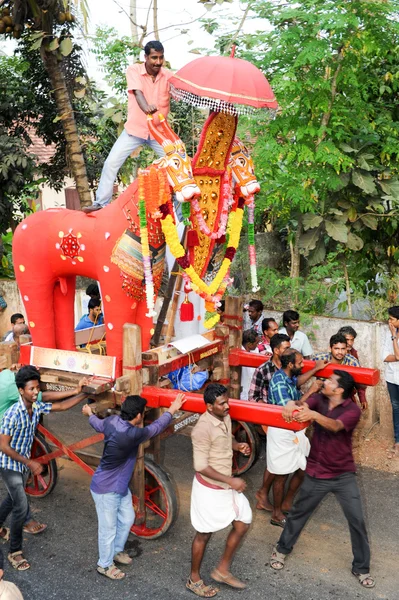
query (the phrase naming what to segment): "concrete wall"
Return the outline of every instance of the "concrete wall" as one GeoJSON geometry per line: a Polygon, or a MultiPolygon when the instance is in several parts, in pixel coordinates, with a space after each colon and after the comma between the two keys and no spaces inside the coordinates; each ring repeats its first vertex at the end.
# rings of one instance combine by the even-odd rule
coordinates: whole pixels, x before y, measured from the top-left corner
{"type": "MultiPolygon", "coordinates": [[[[350,325],[356,330],[357,336],[354,346],[358,352],[361,365],[365,367],[379,369],[381,373],[380,383],[374,387],[368,387],[366,392],[369,408],[363,416],[358,431],[367,432],[376,421],[380,423],[379,431],[380,435],[393,437],[392,409],[384,377],[384,364],[381,357],[381,353],[385,332],[389,331],[386,324],[379,322],[358,321],[331,317],[306,316],[301,323],[301,328],[308,336],[315,352],[324,352],[329,350],[329,338],[343,326],[350,325]]],[[[280,324],[282,312],[264,310],[264,317],[274,317],[280,324]]]]}
{"type": "Polygon", "coordinates": [[[11,329],[10,319],[12,314],[17,313],[25,314],[25,312],[20,294],[17,286],[15,280],[0,280],[0,287],[7,303],[7,308],[0,312],[0,337],[2,337],[5,333],[11,329]]]}

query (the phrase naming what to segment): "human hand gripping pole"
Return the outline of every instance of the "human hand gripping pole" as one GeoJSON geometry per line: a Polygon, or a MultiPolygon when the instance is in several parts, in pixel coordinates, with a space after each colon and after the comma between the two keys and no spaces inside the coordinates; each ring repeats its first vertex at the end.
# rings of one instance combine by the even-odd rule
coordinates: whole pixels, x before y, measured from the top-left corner
{"type": "Polygon", "coordinates": [[[180,410],[186,399],[184,393],[179,393],[171,404],[167,412],[170,412],[171,415],[173,415],[179,410],[180,410]]]}

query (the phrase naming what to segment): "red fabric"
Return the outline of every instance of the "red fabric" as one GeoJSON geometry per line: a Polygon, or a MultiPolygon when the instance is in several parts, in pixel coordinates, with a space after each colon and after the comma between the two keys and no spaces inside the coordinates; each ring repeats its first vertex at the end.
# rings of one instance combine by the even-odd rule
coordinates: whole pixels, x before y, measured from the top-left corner
{"type": "Polygon", "coordinates": [[[194,317],[194,307],[192,303],[188,301],[184,301],[181,305],[180,308],[180,319],[182,322],[193,321],[194,317]]]}
{"type": "Polygon", "coordinates": [[[199,245],[199,241],[198,234],[196,230],[189,230],[187,233],[187,246],[190,247],[198,246],[199,245]]]}
{"type": "Polygon", "coordinates": [[[192,61],[183,67],[170,79],[170,83],[177,88],[201,96],[219,99],[229,103],[248,105],[257,108],[278,108],[278,104],[270,85],[261,71],[254,65],[248,61],[232,57],[214,56],[205,56],[192,61]]]}
{"type": "Polygon", "coordinates": [[[200,474],[200,473],[197,472],[195,476],[198,482],[206,487],[217,490],[224,490],[227,489],[213,484],[212,484],[204,479],[200,474]]]}

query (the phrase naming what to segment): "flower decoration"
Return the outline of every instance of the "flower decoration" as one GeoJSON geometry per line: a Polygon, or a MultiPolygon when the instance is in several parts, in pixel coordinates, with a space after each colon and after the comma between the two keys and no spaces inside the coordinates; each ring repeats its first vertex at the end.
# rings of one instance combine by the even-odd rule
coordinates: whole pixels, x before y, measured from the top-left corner
{"type": "Polygon", "coordinates": [[[157,201],[150,195],[146,198],[145,191],[145,185],[144,180],[148,173],[140,169],[138,176],[138,191],[139,203],[138,208],[139,212],[140,234],[145,284],[146,302],[148,311],[146,314],[147,317],[152,317],[156,315],[155,309],[154,286],[153,275],[151,265],[151,256],[149,244],[147,221],[147,208],[156,210],[158,208],[157,201]],[[147,205],[147,199],[149,196],[150,199],[147,205]]]}

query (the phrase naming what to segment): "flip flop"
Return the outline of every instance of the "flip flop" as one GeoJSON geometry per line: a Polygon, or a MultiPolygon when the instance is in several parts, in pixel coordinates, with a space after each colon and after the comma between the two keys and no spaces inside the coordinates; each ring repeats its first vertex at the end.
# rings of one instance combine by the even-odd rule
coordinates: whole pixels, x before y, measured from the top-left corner
{"type": "Polygon", "coordinates": [[[352,573],[358,580],[362,587],[367,588],[374,588],[376,584],[374,577],[373,577],[369,574],[371,573],[363,574],[356,573],[352,571],[352,573]],[[366,582],[368,581],[369,583],[366,582]]]}
{"type": "Polygon", "coordinates": [[[200,597],[211,598],[217,595],[219,589],[211,585],[206,585],[202,579],[197,582],[192,582],[190,578],[186,581],[186,588],[193,592],[196,595],[200,597]]]}
{"type": "Polygon", "coordinates": [[[122,572],[119,568],[114,565],[112,565],[106,568],[105,568],[98,566],[97,568],[97,572],[112,580],[120,580],[124,578],[126,576],[124,572],[122,572]]]}
{"type": "Polygon", "coordinates": [[[23,532],[29,534],[35,535],[39,534],[45,530],[46,528],[47,530],[47,524],[37,523],[36,525],[29,527],[29,525],[25,525],[23,528],[23,532]]]}
{"type": "Polygon", "coordinates": [[[284,567],[286,555],[282,554],[283,553],[278,552],[276,548],[274,548],[270,559],[270,566],[275,570],[282,570],[284,567]]]}
{"type": "Polygon", "coordinates": [[[270,520],[270,524],[283,528],[285,527],[287,520],[286,518],[281,519],[283,520],[278,520],[272,519],[270,520]]]}
{"type": "Polygon", "coordinates": [[[121,551],[114,556],[114,561],[120,564],[124,565],[128,565],[132,564],[133,560],[126,552],[121,551]]]}
{"type": "Polygon", "coordinates": [[[226,575],[222,574],[215,568],[211,574],[212,579],[219,583],[223,583],[232,587],[236,589],[244,589],[247,587],[246,584],[241,581],[230,573],[226,575]]]}
{"type": "Polygon", "coordinates": [[[24,571],[29,569],[30,565],[27,560],[23,557],[23,555],[22,551],[16,551],[16,552],[8,554],[8,559],[13,568],[19,571],[24,571]],[[19,561],[16,557],[20,557],[19,561]]]}

